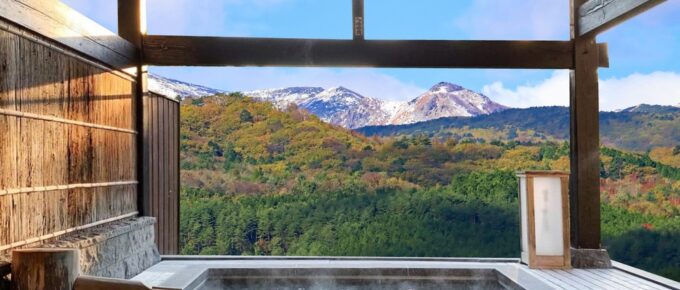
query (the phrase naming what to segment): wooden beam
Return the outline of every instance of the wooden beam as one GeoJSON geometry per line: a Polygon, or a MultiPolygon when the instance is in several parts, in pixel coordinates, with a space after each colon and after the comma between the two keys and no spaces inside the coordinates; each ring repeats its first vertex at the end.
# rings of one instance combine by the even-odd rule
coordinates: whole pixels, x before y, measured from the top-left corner
{"type": "Polygon", "coordinates": [[[124,71],[129,72],[128,68],[132,67],[139,60],[134,46],[127,41],[59,1],[49,0],[0,0],[0,17],[20,26],[28,29],[68,48],[89,57],[90,59],[124,71]]]}
{"type": "Polygon", "coordinates": [[[598,53],[598,66],[604,68],[609,68],[608,44],[606,43],[597,43],[598,53]]]}
{"type": "Polygon", "coordinates": [[[148,65],[169,66],[276,66],[297,67],[301,66],[316,67],[384,67],[407,68],[520,68],[567,69],[573,67],[573,44],[569,41],[451,41],[429,40],[367,40],[363,41],[343,40],[255,38],[206,37],[149,35],[144,37],[143,46],[144,63],[148,65]]]}
{"type": "Polygon", "coordinates": [[[599,137],[599,110],[598,65],[600,61],[599,53],[600,49],[596,43],[594,36],[588,37],[577,37],[577,24],[573,22],[576,10],[582,0],[572,0],[572,37],[574,41],[574,69],[570,71],[570,156],[571,166],[570,189],[571,241],[572,247],[579,249],[599,249],[601,241],[601,230],[599,176],[600,172],[599,137]]]}
{"type": "Polygon", "coordinates": [[[624,21],[666,1],[667,0],[589,0],[578,7],[578,35],[583,36],[588,34],[595,35],[600,33],[624,21]]]}
{"type": "Polygon", "coordinates": [[[129,41],[136,48],[141,48],[142,44],[142,35],[146,33],[145,0],[118,0],[118,34],[123,38],[129,41]]]}
{"type": "Polygon", "coordinates": [[[365,40],[364,31],[364,0],[352,0],[353,20],[353,40],[365,40]]]}
{"type": "MultiPolygon", "coordinates": [[[[142,59],[142,51],[143,37],[146,33],[146,0],[118,0],[118,32],[120,36],[131,42],[134,46],[139,59],[142,59]]],[[[143,177],[148,173],[145,168],[144,143],[144,134],[138,134],[136,140],[135,152],[136,160],[136,177],[139,182],[137,189],[137,208],[141,215],[148,215],[150,211],[149,190],[149,186],[143,177]]],[[[137,132],[145,133],[144,122],[144,99],[148,92],[148,74],[147,67],[140,62],[136,62],[135,66],[137,73],[134,104],[134,122],[137,132]]]]}

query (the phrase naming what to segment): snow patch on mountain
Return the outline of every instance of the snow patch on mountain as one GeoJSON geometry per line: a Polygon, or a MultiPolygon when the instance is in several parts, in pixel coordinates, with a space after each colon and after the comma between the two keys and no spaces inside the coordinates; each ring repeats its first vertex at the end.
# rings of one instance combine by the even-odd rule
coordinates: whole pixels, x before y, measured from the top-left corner
{"type": "MultiPolygon", "coordinates": [[[[469,117],[498,112],[508,108],[496,103],[485,96],[455,84],[445,82],[441,82],[416,98],[408,102],[386,101],[375,98],[364,96],[350,89],[340,86],[326,89],[321,87],[292,87],[246,91],[241,93],[256,100],[270,102],[279,110],[284,110],[293,104],[317,116],[322,120],[332,124],[352,129],[371,125],[406,124],[446,117],[462,116],[469,117]]],[[[226,92],[218,90],[150,74],[149,81],[149,86],[152,91],[171,97],[198,97],[212,95],[226,92]]]]}
{"type": "Polygon", "coordinates": [[[440,82],[432,87],[431,89],[405,104],[399,107],[397,111],[390,120],[388,124],[407,124],[454,116],[469,117],[494,113],[507,109],[507,107],[494,102],[485,96],[452,83],[440,82]]]}
{"type": "Polygon", "coordinates": [[[220,93],[225,93],[225,91],[215,89],[199,85],[184,82],[168,78],[153,74],[149,74],[148,83],[149,90],[173,99],[177,97],[182,99],[188,97],[199,97],[213,95],[220,93]]]}

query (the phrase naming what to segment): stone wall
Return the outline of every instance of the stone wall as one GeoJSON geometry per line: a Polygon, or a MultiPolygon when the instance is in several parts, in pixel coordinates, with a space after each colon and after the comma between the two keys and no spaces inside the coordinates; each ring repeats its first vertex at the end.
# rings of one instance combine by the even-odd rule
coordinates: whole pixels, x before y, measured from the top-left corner
{"type": "MultiPolygon", "coordinates": [[[[81,273],[85,275],[104,277],[129,279],[160,261],[160,256],[154,241],[154,225],[156,221],[154,217],[135,217],[67,234],[56,239],[39,244],[33,244],[23,248],[39,247],[80,248],[80,259],[81,273]]],[[[5,254],[5,260],[9,260],[9,256],[5,254]]]]}

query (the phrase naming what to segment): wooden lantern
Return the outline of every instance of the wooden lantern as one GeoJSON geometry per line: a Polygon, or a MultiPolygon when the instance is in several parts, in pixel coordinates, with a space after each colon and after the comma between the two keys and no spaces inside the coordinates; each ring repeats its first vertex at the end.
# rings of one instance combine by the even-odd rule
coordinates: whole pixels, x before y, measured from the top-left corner
{"type": "Polygon", "coordinates": [[[530,268],[551,268],[562,269],[571,267],[570,246],[569,200],[568,196],[569,172],[545,171],[525,171],[518,173],[519,181],[519,192],[521,223],[521,237],[522,243],[521,262],[528,264],[530,268]]]}

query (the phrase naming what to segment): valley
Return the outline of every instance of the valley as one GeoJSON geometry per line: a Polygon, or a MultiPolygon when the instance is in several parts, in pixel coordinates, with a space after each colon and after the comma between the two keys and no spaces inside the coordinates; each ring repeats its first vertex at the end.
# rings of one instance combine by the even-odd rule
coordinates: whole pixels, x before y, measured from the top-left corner
{"type": "MultiPolygon", "coordinates": [[[[515,257],[519,255],[516,171],[530,169],[569,170],[568,145],[557,137],[536,138],[534,129],[517,130],[515,135],[488,141],[473,130],[458,128],[461,138],[444,138],[440,135],[416,132],[372,137],[328,123],[306,110],[293,105],[279,111],[275,105],[234,93],[183,99],[181,106],[181,236],[182,254],[390,256],[450,256],[515,257]],[[524,135],[534,138],[528,141],[522,139],[524,135]]],[[[673,150],[655,150],[655,154],[637,153],[606,146],[602,148],[601,189],[604,242],[614,259],[675,279],[680,277],[678,245],[680,241],[680,169],[658,161],[674,158],[673,150]]]]}

